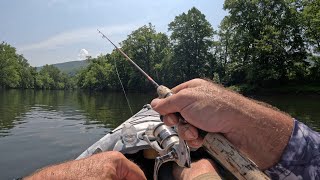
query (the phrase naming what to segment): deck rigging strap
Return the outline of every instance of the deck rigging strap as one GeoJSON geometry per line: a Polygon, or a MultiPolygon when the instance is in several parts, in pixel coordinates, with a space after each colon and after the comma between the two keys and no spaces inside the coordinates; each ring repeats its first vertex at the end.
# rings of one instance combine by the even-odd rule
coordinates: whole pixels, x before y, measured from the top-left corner
{"type": "Polygon", "coordinates": [[[130,105],[129,99],[128,99],[123,85],[121,79],[117,68],[116,59],[114,59],[116,73],[122,88],[123,92],[129,108],[132,116],[134,115],[132,109],[130,105]]]}

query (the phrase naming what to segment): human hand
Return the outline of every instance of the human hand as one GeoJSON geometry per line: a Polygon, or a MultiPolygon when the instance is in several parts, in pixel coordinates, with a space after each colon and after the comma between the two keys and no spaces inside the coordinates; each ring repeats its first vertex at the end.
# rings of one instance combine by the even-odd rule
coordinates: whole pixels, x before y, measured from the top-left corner
{"type": "Polygon", "coordinates": [[[217,133],[221,133],[239,150],[245,154],[258,165],[261,169],[265,169],[275,164],[280,159],[281,155],[289,140],[293,127],[293,119],[288,115],[279,111],[247,98],[237,93],[205,80],[199,79],[195,79],[179,85],[172,89],[173,95],[164,99],[154,99],[151,103],[152,108],[163,116],[164,123],[169,126],[177,125],[179,136],[187,142],[189,146],[196,148],[202,146],[203,139],[198,136],[197,128],[210,132],[217,133]],[[189,124],[179,123],[177,116],[173,115],[178,111],[189,124]]]}
{"type": "Polygon", "coordinates": [[[198,132],[195,127],[202,129],[208,132],[216,132],[227,133],[231,131],[232,127],[230,123],[234,123],[233,118],[239,115],[229,106],[227,97],[230,92],[222,87],[202,79],[195,79],[179,85],[172,89],[174,95],[164,99],[154,99],[151,103],[154,110],[155,110],[164,116],[163,120],[165,124],[169,126],[178,125],[179,135],[192,147],[196,148],[202,146],[202,138],[198,136],[198,132]],[[179,112],[188,123],[189,124],[179,123],[178,121],[178,117],[172,113],[179,112]]]}
{"type": "Polygon", "coordinates": [[[176,164],[174,164],[172,174],[173,172],[173,175],[174,179],[179,180],[189,180],[204,179],[221,180],[221,178],[217,172],[217,169],[215,165],[212,160],[206,159],[201,159],[201,160],[194,162],[191,163],[191,167],[189,168],[185,168],[181,167],[176,164]]]}
{"type": "Polygon", "coordinates": [[[122,154],[116,151],[111,151],[107,152],[103,152],[83,159],[71,161],[57,165],[47,167],[23,179],[29,180],[56,179],[69,179],[67,180],[76,179],[92,179],[97,180],[101,179],[108,180],[129,180],[133,179],[140,180],[140,179],[145,180],[146,178],[142,170],[135,164],[129,160],[122,154]]]}

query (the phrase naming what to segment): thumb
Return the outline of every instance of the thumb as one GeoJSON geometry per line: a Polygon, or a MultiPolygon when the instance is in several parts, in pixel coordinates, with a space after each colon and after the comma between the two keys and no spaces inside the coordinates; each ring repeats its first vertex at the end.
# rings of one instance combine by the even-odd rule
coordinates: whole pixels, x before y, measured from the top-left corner
{"type": "Polygon", "coordinates": [[[153,108],[158,105],[161,101],[161,99],[157,98],[155,99],[153,99],[150,104],[151,104],[152,109],[153,108]]]}

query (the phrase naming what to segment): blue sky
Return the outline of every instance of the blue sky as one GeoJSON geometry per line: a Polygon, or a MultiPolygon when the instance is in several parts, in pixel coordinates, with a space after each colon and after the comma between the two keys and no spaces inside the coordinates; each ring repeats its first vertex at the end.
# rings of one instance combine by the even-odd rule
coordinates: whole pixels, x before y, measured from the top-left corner
{"type": "Polygon", "coordinates": [[[117,43],[123,40],[134,30],[150,22],[155,26],[157,31],[167,33],[168,24],[173,21],[175,16],[187,11],[194,6],[202,12],[216,30],[223,18],[227,13],[223,10],[223,0],[137,0],[33,0],[0,0],[0,41],[4,41],[17,48],[18,53],[23,54],[32,66],[37,66],[62,62],[78,60],[81,49],[86,49],[90,55],[94,57],[102,53],[104,54],[110,52],[113,48],[110,44],[105,42],[99,35],[96,30],[98,28],[117,43]]]}

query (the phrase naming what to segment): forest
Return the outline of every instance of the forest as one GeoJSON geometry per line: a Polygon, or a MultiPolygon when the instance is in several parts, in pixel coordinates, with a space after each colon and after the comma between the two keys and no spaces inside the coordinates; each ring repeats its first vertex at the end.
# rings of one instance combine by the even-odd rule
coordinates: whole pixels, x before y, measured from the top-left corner
{"type": "MultiPolygon", "coordinates": [[[[171,87],[188,80],[195,78],[206,78],[239,91],[246,92],[283,87],[296,87],[308,89],[315,89],[320,92],[320,0],[280,0],[276,1],[262,0],[225,0],[224,9],[229,13],[222,21],[218,29],[214,29],[203,14],[195,7],[175,17],[173,21],[168,24],[168,33],[157,32],[155,27],[150,23],[135,30],[120,43],[122,50],[130,57],[144,70],[159,83],[171,87]]],[[[30,66],[25,58],[17,53],[15,48],[2,41],[0,45],[0,88],[49,89],[73,89],[77,88],[91,90],[120,90],[121,88],[117,74],[117,70],[125,89],[132,91],[150,91],[153,87],[121,54],[114,50],[110,53],[87,59],[90,64],[72,76],[64,73],[52,65],[46,65],[40,69],[30,66]]]]}

